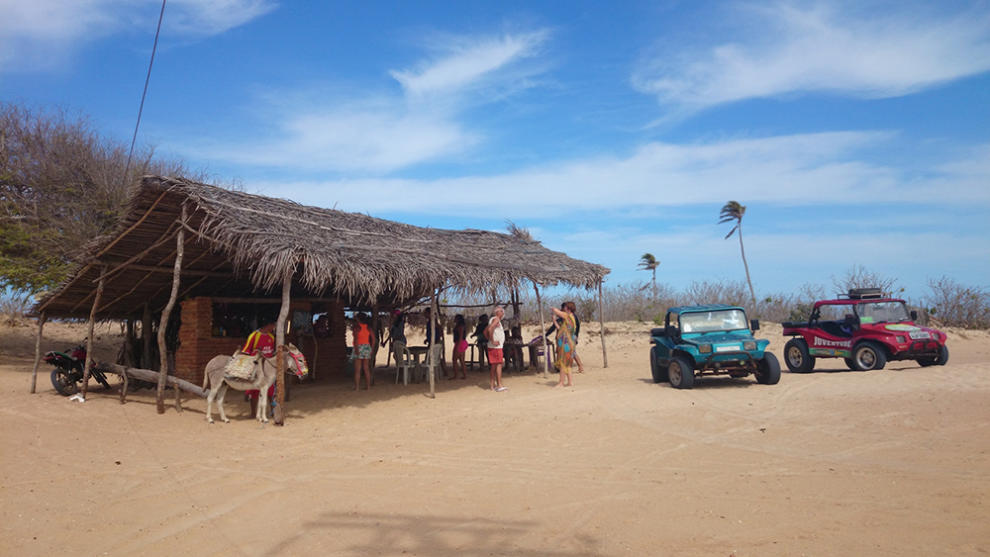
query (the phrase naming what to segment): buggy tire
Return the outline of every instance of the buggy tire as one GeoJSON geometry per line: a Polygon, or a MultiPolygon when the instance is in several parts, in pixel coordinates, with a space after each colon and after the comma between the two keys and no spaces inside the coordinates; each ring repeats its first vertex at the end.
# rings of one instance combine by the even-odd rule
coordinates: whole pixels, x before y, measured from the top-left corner
{"type": "Polygon", "coordinates": [[[865,341],[854,347],[852,358],[854,366],[857,371],[866,371],[883,369],[886,364],[887,359],[884,350],[879,344],[869,341],[865,341]]]}
{"type": "Polygon", "coordinates": [[[61,368],[57,367],[51,371],[51,381],[54,388],[60,395],[67,396],[71,396],[79,392],[79,386],[78,382],[72,379],[72,372],[61,368]]]}
{"type": "Polygon", "coordinates": [[[668,382],[668,370],[660,366],[659,359],[656,346],[652,346],[650,350],[650,364],[652,376],[654,383],[668,382]]]}
{"type": "Polygon", "coordinates": [[[679,389],[692,389],[695,377],[692,362],[683,356],[679,355],[674,355],[671,359],[668,366],[668,378],[672,387],[679,389]]]}
{"type": "Polygon", "coordinates": [[[855,361],[851,358],[844,358],[844,361],[849,370],[854,370],[855,372],[856,368],[855,361]]]}
{"type": "Polygon", "coordinates": [[[779,382],[781,375],[781,370],[779,362],[775,355],[769,352],[765,352],[764,359],[758,362],[757,366],[756,379],[758,383],[766,385],[774,385],[779,382]]]}
{"type": "Polygon", "coordinates": [[[785,363],[790,372],[799,373],[805,373],[809,372],[814,368],[815,362],[815,358],[810,355],[806,341],[802,338],[792,338],[784,346],[785,363]]]}
{"type": "Polygon", "coordinates": [[[947,346],[943,345],[939,348],[937,357],[931,358],[926,358],[918,359],[917,361],[922,367],[926,367],[936,365],[945,365],[949,359],[949,351],[947,346]]]}

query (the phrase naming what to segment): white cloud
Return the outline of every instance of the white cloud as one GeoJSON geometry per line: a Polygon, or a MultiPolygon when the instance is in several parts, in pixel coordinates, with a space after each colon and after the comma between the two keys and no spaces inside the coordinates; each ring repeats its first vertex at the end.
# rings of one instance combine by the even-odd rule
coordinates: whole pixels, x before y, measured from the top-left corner
{"type": "Polygon", "coordinates": [[[209,156],[246,165],[262,165],[310,170],[328,170],[359,172],[385,172],[467,149],[478,140],[453,120],[437,114],[408,112],[393,103],[384,102],[355,105],[330,109],[317,108],[286,116],[278,133],[281,137],[258,144],[251,144],[210,150],[209,156]]]}
{"type": "Polygon", "coordinates": [[[859,160],[860,152],[886,144],[893,136],[878,132],[834,132],[724,141],[689,145],[650,143],[624,158],[570,161],[493,176],[475,176],[430,180],[391,179],[273,182],[255,184],[267,192],[323,207],[340,200],[342,209],[375,213],[408,213],[491,216],[493,198],[478,192],[496,192],[495,199],[522,200],[499,208],[507,218],[523,218],[542,214],[551,206],[556,211],[634,211],[643,206],[677,206],[707,203],[723,203],[728,199],[791,205],[854,203],[864,199],[901,203],[990,204],[990,166],[985,163],[987,146],[962,154],[960,159],[937,165],[938,172],[919,179],[902,170],[859,160]],[[336,192],[375,191],[375,197],[335,196],[336,192]]]}
{"type": "Polygon", "coordinates": [[[643,92],[656,95],[662,104],[686,112],[744,99],[779,96],[797,92],[824,91],[864,98],[884,98],[904,95],[952,80],[990,71],[990,12],[975,5],[971,11],[946,15],[944,10],[900,3],[876,5],[780,1],[767,6],[762,4],[725,16],[738,24],[733,30],[747,30],[748,36],[701,51],[668,47],[643,63],[633,76],[633,86],[643,92]]]}
{"type": "Polygon", "coordinates": [[[276,9],[276,4],[270,0],[172,0],[167,3],[165,21],[170,29],[182,35],[203,36],[216,35],[249,22],[276,9]]]}
{"type": "Polygon", "coordinates": [[[481,132],[465,129],[460,120],[468,109],[491,102],[530,83],[527,78],[539,71],[538,67],[521,65],[520,60],[533,57],[548,35],[546,30],[490,37],[449,37],[439,48],[445,55],[416,64],[416,70],[392,70],[391,75],[402,86],[402,95],[380,93],[371,100],[365,91],[360,100],[344,95],[289,92],[267,94],[255,112],[274,119],[275,137],[247,143],[239,142],[223,147],[197,147],[194,156],[205,156],[245,164],[323,171],[383,174],[420,163],[464,153],[482,140],[481,132]],[[299,102],[298,97],[315,97],[320,100],[299,102]]]}
{"type": "MultiPolygon", "coordinates": [[[[87,43],[112,35],[141,29],[146,35],[154,31],[160,11],[160,4],[125,0],[0,0],[0,72],[11,70],[48,70],[66,62],[87,43]]],[[[164,33],[186,37],[198,37],[218,34],[245,23],[274,9],[275,4],[267,0],[174,0],[167,4],[163,26],[164,33]]]]}
{"type": "Polygon", "coordinates": [[[476,41],[454,40],[445,47],[446,53],[440,59],[422,62],[416,70],[393,70],[389,74],[400,83],[408,95],[414,98],[460,91],[482,80],[488,75],[496,72],[519,60],[533,55],[535,50],[546,40],[549,33],[545,30],[504,36],[494,38],[485,38],[476,41]]]}

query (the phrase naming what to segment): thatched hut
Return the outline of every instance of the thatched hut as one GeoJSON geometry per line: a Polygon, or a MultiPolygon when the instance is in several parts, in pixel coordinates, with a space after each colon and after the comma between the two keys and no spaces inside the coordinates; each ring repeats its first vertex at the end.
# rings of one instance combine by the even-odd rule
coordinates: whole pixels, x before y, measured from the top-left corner
{"type": "Polygon", "coordinates": [[[151,315],[163,314],[159,336],[163,336],[172,308],[181,303],[180,347],[176,355],[174,374],[192,381],[199,380],[204,359],[238,345],[236,336],[223,343],[224,333],[215,326],[216,304],[275,304],[284,323],[291,309],[317,308],[342,315],[343,309],[404,307],[435,295],[440,288],[489,293],[494,286],[518,287],[524,280],[540,286],[562,284],[599,289],[608,268],[568,257],[521,236],[478,230],[447,230],[418,227],[355,213],[305,206],[291,201],[227,190],[178,178],[147,176],[134,189],[125,215],[115,232],[94,240],[79,258],[79,266],[68,280],[39,300],[34,310],[44,317],[88,317],[92,320],[142,318],[147,327],[151,315]]]}

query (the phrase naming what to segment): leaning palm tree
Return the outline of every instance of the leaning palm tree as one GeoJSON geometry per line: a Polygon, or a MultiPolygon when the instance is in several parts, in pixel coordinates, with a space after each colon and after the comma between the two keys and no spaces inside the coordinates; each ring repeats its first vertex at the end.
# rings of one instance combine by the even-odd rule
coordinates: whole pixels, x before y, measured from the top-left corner
{"type": "Polygon", "coordinates": [[[743,244],[741,222],[747,208],[734,200],[728,202],[721,208],[719,224],[735,221],[734,225],[724,239],[728,239],[732,234],[738,230],[738,235],[740,246],[741,254],[744,265],[747,281],[751,294],[754,306],[756,302],[755,292],[751,280],[743,244]]]}
{"type": "Polygon", "coordinates": [[[648,270],[652,272],[652,282],[651,280],[653,297],[656,298],[657,293],[656,278],[656,270],[660,263],[652,253],[646,253],[642,256],[638,266],[640,270],[648,270]]]}

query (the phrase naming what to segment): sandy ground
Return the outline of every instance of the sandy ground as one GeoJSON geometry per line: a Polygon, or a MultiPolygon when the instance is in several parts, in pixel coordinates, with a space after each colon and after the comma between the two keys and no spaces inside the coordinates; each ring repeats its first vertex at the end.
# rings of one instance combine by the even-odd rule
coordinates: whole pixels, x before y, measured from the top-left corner
{"type": "MultiPolygon", "coordinates": [[[[515,556],[652,555],[982,555],[990,552],[990,339],[987,332],[951,331],[949,366],[922,369],[912,362],[894,362],[881,372],[846,372],[840,360],[819,360],[819,370],[808,375],[785,374],[777,386],[760,386],[749,380],[714,379],[685,392],[651,383],[648,365],[648,324],[607,323],[608,367],[603,368],[598,338],[588,323],[581,348],[587,369],[572,388],[554,389],[555,374],[507,373],[504,394],[487,390],[487,372],[470,371],[468,381],[441,381],[436,399],[426,398],[424,384],[394,385],[392,372],[379,368],[374,389],[354,393],[345,377],[294,386],[286,427],[259,426],[240,397],[228,396],[229,424],[204,422],[204,400],[186,400],[184,412],[155,413],[153,394],[143,390],[124,404],[94,383],[89,400],[78,404],[54,393],[44,367],[38,375],[38,394],[29,394],[34,328],[0,328],[0,390],[4,399],[0,473],[0,548],[3,555],[511,555],[515,556]]],[[[49,324],[45,349],[63,348],[82,335],[79,326],[49,324]]],[[[101,328],[102,354],[112,355],[115,328],[101,328]]],[[[764,325],[779,357],[783,346],[779,325],[764,325]]]]}

